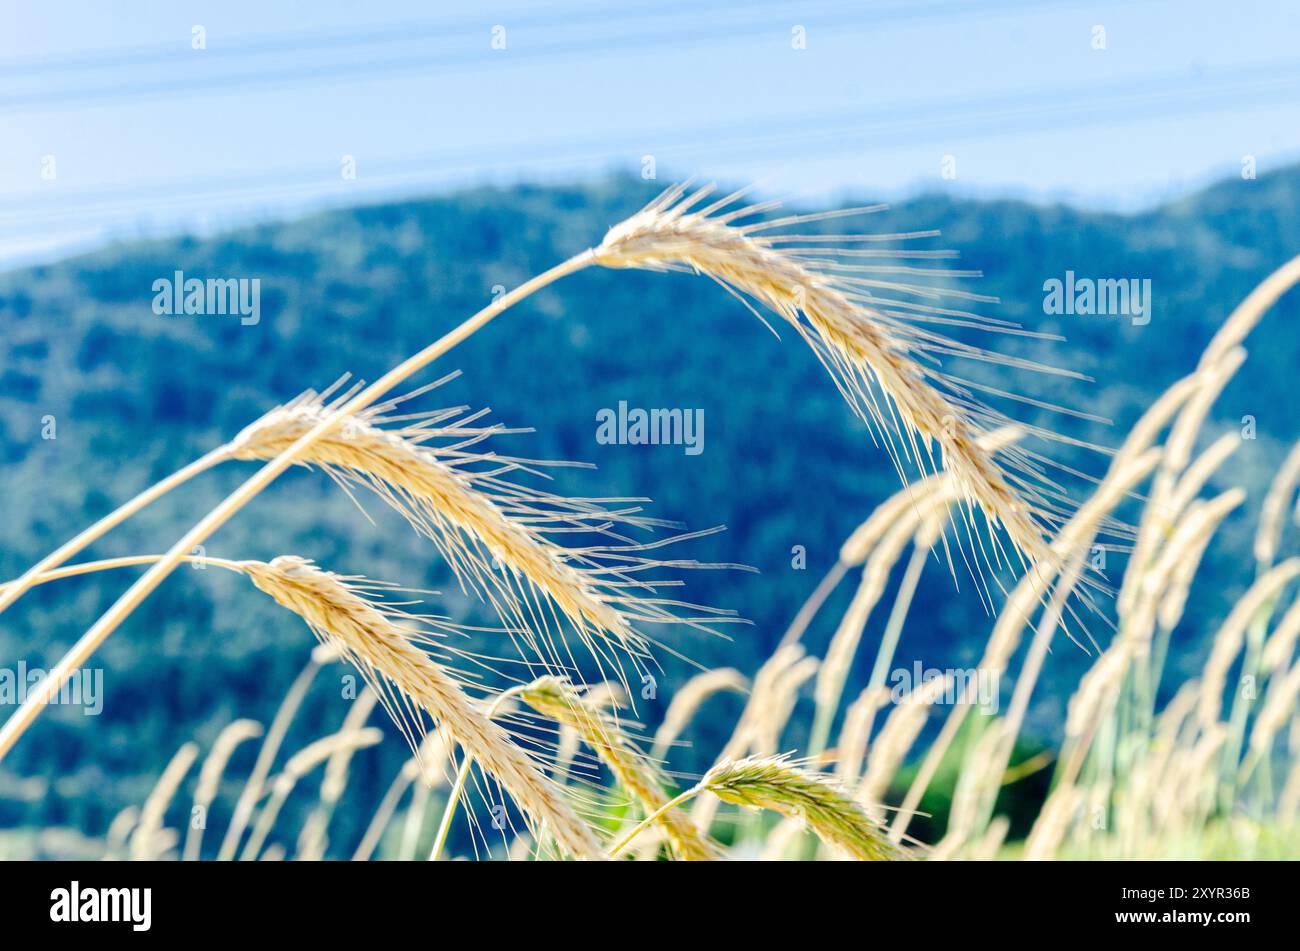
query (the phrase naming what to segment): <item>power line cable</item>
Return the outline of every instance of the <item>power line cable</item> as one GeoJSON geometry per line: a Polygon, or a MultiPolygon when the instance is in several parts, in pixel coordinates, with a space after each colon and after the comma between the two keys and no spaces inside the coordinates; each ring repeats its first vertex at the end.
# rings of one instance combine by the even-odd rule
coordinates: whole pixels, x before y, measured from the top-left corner
{"type": "MultiPolygon", "coordinates": [[[[512,28],[509,51],[492,50],[486,41],[482,23],[458,45],[441,54],[430,52],[354,62],[299,64],[243,73],[188,76],[163,76],[141,81],[102,83],[74,88],[41,89],[0,96],[0,111],[27,111],[37,108],[82,106],[93,103],[166,97],[182,94],[223,95],[249,88],[282,87],[321,79],[328,83],[383,78],[413,73],[432,75],[452,69],[500,68],[583,55],[600,57],[670,46],[680,51],[768,35],[791,26],[790,10],[771,6],[768,20],[758,20],[747,10],[739,22],[733,13],[724,21],[685,20],[656,11],[654,23],[669,22],[669,27],[655,31],[608,35],[596,34],[522,49],[517,36],[523,31],[512,28]],[[462,48],[471,38],[480,45],[472,51],[462,48]]],[[[989,17],[1090,5],[1082,3],[1044,4],[1038,0],[1006,0],[1000,3],[975,3],[946,0],[923,7],[903,4],[871,12],[871,20],[864,20],[862,4],[837,4],[809,15],[835,17],[847,14],[848,19],[809,20],[809,25],[842,33],[874,29],[885,25],[939,17],[970,16],[989,17]]],[[[204,57],[190,53],[176,58],[198,69],[205,69],[204,57]]],[[[555,21],[537,20],[537,28],[556,27],[555,21]]],[[[579,23],[563,28],[571,32],[579,23]]]]}
{"type": "MultiPolygon", "coordinates": [[[[1294,91],[1300,84],[1300,59],[1204,74],[1190,82],[1185,74],[1167,74],[1094,86],[1079,86],[952,100],[900,103],[865,112],[831,112],[765,121],[701,126],[626,136],[613,140],[606,136],[583,143],[518,143],[516,151],[527,152],[529,168],[635,158],[648,152],[660,157],[761,153],[765,160],[819,148],[821,154],[838,154],[867,145],[878,152],[938,140],[949,142],[991,138],[1024,131],[1045,131],[1081,123],[1094,126],[1140,119],[1186,117],[1245,107],[1261,107],[1274,101],[1295,102],[1294,91]]],[[[496,145],[364,162],[365,178],[345,185],[336,178],[336,167],[322,163],[255,174],[154,183],[92,195],[69,205],[51,207],[48,195],[6,201],[6,208],[31,208],[28,214],[0,215],[0,227],[16,228],[128,211],[147,200],[152,210],[226,196],[232,200],[312,194],[356,198],[356,192],[394,184],[409,177],[519,167],[520,162],[501,158],[507,147],[496,145]]]]}

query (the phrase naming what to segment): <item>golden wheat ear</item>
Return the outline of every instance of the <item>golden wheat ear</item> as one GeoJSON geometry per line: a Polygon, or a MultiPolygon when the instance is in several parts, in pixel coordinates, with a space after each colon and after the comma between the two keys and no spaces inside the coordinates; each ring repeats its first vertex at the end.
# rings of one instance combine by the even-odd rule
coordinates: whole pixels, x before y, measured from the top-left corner
{"type": "Polygon", "coordinates": [[[987,551],[968,515],[979,508],[992,526],[1002,526],[1021,562],[1056,561],[1044,538],[1053,534],[1070,507],[1057,486],[1044,475],[1042,458],[1011,444],[989,452],[978,445],[983,433],[1011,422],[975,398],[976,390],[1010,398],[1007,393],[943,374],[936,362],[951,357],[978,359],[1013,367],[1065,373],[952,340],[924,326],[930,323],[1026,334],[1011,324],[936,305],[938,296],[988,300],[965,292],[915,286],[899,278],[906,275],[973,276],[966,272],[932,271],[895,263],[863,263],[863,259],[925,257],[935,253],[860,245],[917,235],[812,235],[788,233],[792,226],[879,209],[852,209],[809,215],[763,218],[778,202],[737,206],[743,191],[703,206],[713,186],[690,191],[682,184],[669,189],[639,213],[612,228],[594,252],[596,263],[606,267],[706,274],[743,301],[761,304],[793,326],[817,355],[852,408],[872,430],[876,443],[884,446],[903,481],[942,469],[949,473],[966,504],[964,533],[988,569],[1010,562],[1005,551],[987,551]]]}
{"type": "MultiPolygon", "coordinates": [[[[713,624],[738,622],[735,613],[663,597],[659,589],[678,586],[678,581],[652,577],[658,569],[745,568],[738,565],[707,565],[689,559],[658,560],[650,552],[722,529],[677,534],[641,543],[623,533],[673,527],[670,523],[640,515],[642,499],[572,499],[512,481],[515,472],[544,477],[546,468],[574,464],[528,460],[493,452],[488,446],[491,437],[521,431],[477,424],[486,411],[470,412],[462,407],[398,416],[390,411],[430,386],[362,412],[306,449],[298,463],[320,466],[350,492],[352,485],[370,488],[434,543],[462,585],[490,605],[519,643],[521,653],[554,674],[573,672],[578,665],[567,643],[562,618],[599,665],[602,680],[608,667],[626,685],[625,661],[640,675],[652,661],[651,648],[659,642],[644,632],[644,625],[685,624],[714,634],[713,624]],[[590,544],[560,544],[552,536],[588,540],[590,544]]],[[[271,412],[240,433],[232,443],[232,454],[238,459],[272,459],[331,414],[348,393],[328,403],[328,393],[309,392],[271,412]]]]}
{"type": "Polygon", "coordinates": [[[425,717],[441,728],[510,796],[535,826],[545,826],[567,853],[583,860],[604,858],[602,848],[589,827],[574,812],[540,763],[466,691],[476,686],[448,662],[456,658],[480,662],[481,658],[461,653],[446,642],[446,636],[458,630],[448,622],[404,611],[377,598],[382,592],[396,590],[392,586],[328,572],[301,558],[282,555],[269,563],[246,561],[238,564],[258,588],[301,617],[322,641],[336,644],[351,663],[361,672],[416,752],[426,732],[425,717]]]}

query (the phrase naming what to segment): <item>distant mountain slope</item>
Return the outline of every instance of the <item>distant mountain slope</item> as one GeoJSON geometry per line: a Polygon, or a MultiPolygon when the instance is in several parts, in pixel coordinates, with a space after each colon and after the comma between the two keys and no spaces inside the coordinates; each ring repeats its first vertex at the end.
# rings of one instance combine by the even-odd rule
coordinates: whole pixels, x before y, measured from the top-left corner
{"type": "MultiPolygon", "coordinates": [[[[0,539],[0,576],[9,577],[132,494],[235,433],[269,406],[350,372],[371,380],[507,288],[589,244],[654,194],[654,183],[617,179],[584,187],[481,189],[415,202],[360,208],[198,240],[187,238],[116,247],[64,262],[0,275],[0,539]],[[161,317],[152,312],[153,282],[181,270],[188,276],[260,279],[261,321],[253,327],[223,317],[161,317]],[[45,417],[54,417],[57,439],[41,438],[45,417]]],[[[892,472],[810,354],[794,338],[778,341],[726,293],[696,278],[593,271],[573,278],[502,317],[437,366],[464,375],[420,404],[492,406],[494,419],[538,430],[508,443],[520,455],[594,462],[596,472],[561,470],[556,488],[569,494],[652,495],[654,512],[699,527],[726,523],[728,531],[692,546],[692,556],[753,564],[762,574],[694,573],[691,599],[736,608],[755,623],[728,643],[685,634],[673,641],[702,663],[754,669],[834,556],[841,539],[897,485],[892,472]],[[687,456],[680,447],[600,445],[595,438],[597,411],[619,405],[703,409],[704,452],[687,456]],[[791,568],[793,546],[807,548],[808,569],[791,568]]],[[[1176,204],[1131,218],[1024,204],[920,197],[866,221],[871,231],[943,230],[942,242],[986,276],[970,288],[1003,301],[984,310],[1069,339],[1061,344],[1009,339],[995,345],[1091,375],[1096,383],[979,371],[986,379],[1116,420],[1115,430],[1039,415],[1074,435],[1111,445],[1160,389],[1191,369],[1217,324],[1260,278],[1300,250],[1300,168],[1249,181],[1228,181],[1176,204]],[[1151,323],[1043,313],[1044,283],[1069,271],[1080,277],[1150,279],[1153,303],[1151,323]]],[[[117,807],[139,800],[176,745],[194,736],[205,742],[233,715],[269,716],[304,657],[311,635],[236,579],[184,569],[102,650],[107,706],[96,720],[54,710],[0,768],[0,776],[70,777],[44,797],[18,797],[0,782],[0,824],[61,823],[100,833],[117,807]],[[78,779],[101,791],[99,802],[72,794],[78,779]]],[[[446,591],[441,606],[457,615],[469,609],[426,543],[372,502],[373,527],[320,475],[295,471],[212,541],[211,553],[244,558],[300,553],[333,568],[446,591]]],[[[1298,302],[1293,296],[1252,337],[1250,363],[1219,404],[1215,434],[1254,415],[1259,437],[1239,451],[1228,476],[1258,487],[1300,432],[1300,387],[1295,386],[1298,302]]],[[[0,618],[0,665],[51,663],[128,581],[126,574],[47,586],[0,618]]],[[[988,628],[977,600],[937,568],[928,572],[898,660],[969,665],[988,628]]],[[[236,466],[209,475],[108,538],[92,555],[163,550],[247,471],[236,466]]],[[[1185,641],[1190,646],[1249,574],[1247,559],[1226,552],[1201,576],[1185,641]]],[[[359,783],[378,794],[404,753],[396,742],[364,754],[359,783]]],[[[330,680],[299,726],[302,740],[318,736],[338,720],[337,683],[330,680]]],[[[1042,727],[1061,715],[1060,701],[1046,689],[1037,714],[1042,727]]],[[[1224,537],[1242,553],[1251,522],[1243,515],[1224,537]]],[[[1056,651],[1056,675],[1076,672],[1083,655],[1056,651]]],[[[1045,449],[1095,473],[1096,455],[1045,449]]],[[[815,650],[829,634],[825,618],[808,636],[815,650]]],[[[687,671],[669,663],[668,686],[687,671]]]]}

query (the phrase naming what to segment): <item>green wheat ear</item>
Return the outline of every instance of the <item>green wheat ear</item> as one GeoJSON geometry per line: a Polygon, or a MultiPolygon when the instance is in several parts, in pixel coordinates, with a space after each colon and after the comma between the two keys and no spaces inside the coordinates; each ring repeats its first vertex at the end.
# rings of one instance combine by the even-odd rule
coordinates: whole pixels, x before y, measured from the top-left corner
{"type": "Polygon", "coordinates": [[[885,833],[850,795],[826,776],[797,767],[785,756],[751,757],[719,764],[707,773],[699,785],[727,803],[769,809],[805,823],[820,838],[856,859],[871,861],[899,860],[908,857],[889,841],[885,833]]]}

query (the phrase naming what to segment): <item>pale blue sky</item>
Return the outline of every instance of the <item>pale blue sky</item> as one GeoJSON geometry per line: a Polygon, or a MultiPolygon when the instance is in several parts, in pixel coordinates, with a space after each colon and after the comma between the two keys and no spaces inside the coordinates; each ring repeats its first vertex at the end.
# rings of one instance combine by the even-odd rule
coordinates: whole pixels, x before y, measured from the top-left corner
{"type": "Polygon", "coordinates": [[[933,0],[686,3],[676,0],[605,5],[579,0],[549,3],[269,2],[0,2],[0,265],[141,233],[211,228],[333,204],[425,192],[467,182],[579,178],[611,168],[639,169],[642,155],[655,154],[661,181],[692,174],[736,183],[760,179],[780,194],[898,196],[936,187],[972,194],[1012,194],[1121,208],[1156,202],[1240,169],[1242,155],[1256,155],[1260,174],[1300,157],[1300,5],[1292,2],[933,0]],[[343,155],[356,156],[357,180],[340,177],[343,155]],[[193,26],[206,28],[206,51],[190,49],[193,26]],[[956,180],[940,177],[943,156],[956,157],[956,180]],[[505,27],[505,50],[490,47],[496,25],[505,27]],[[793,49],[793,30],[803,26],[807,48],[793,49]],[[1105,28],[1105,50],[1093,49],[1097,26],[1105,28]],[[41,177],[53,155],[55,178],[41,177]]]}

